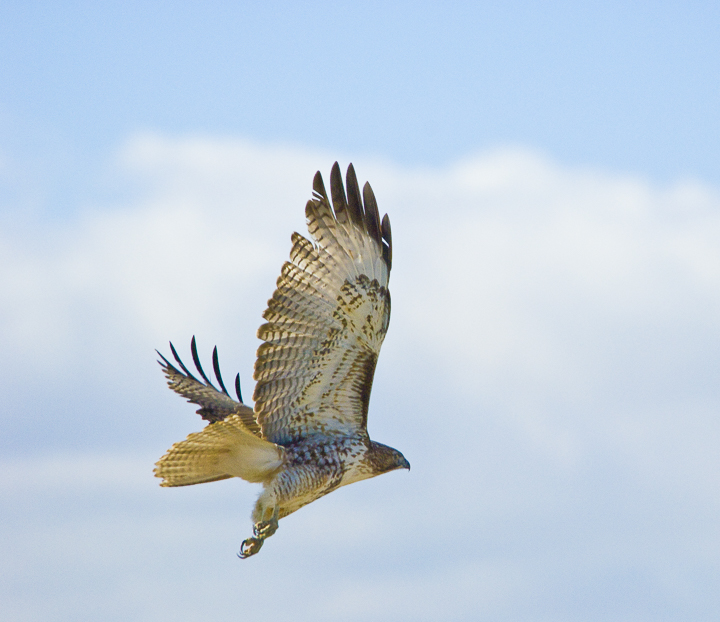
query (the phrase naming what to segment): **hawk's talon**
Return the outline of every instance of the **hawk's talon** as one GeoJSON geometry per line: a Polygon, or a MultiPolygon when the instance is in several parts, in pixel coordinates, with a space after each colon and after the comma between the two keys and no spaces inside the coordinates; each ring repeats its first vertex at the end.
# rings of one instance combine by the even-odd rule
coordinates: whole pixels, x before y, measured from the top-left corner
{"type": "Polygon", "coordinates": [[[237,554],[239,558],[244,559],[249,557],[258,553],[261,548],[263,544],[264,540],[263,538],[253,538],[255,537],[246,539],[242,544],[240,552],[237,554]]]}

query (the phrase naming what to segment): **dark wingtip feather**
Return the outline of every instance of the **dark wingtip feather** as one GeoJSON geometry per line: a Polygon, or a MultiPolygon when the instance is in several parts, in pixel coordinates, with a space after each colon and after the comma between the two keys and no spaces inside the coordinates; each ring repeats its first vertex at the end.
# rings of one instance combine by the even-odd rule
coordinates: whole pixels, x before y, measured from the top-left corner
{"type": "Polygon", "coordinates": [[[217,346],[215,346],[213,351],[213,355],[212,359],[215,376],[224,394],[230,397],[228,392],[223,382],[220,370],[217,350],[217,346]]]}
{"type": "Polygon", "coordinates": [[[167,367],[173,367],[160,351],[156,349],[157,350],[155,350],[157,354],[162,360],[157,362],[162,366],[167,367]]]}
{"type": "Polygon", "coordinates": [[[193,336],[191,342],[191,352],[194,363],[197,369],[201,376],[205,381],[206,385],[215,388],[206,375],[200,363],[199,357],[197,352],[196,341],[195,336],[193,336]]]}
{"type": "Polygon", "coordinates": [[[169,342],[170,347],[173,355],[175,359],[187,376],[195,381],[199,382],[189,371],[179,357],[176,350],[171,342],[169,342]]]}
{"type": "Polygon", "coordinates": [[[362,227],[364,224],[364,216],[358,181],[352,163],[348,167],[346,177],[348,204],[348,209],[352,222],[356,225],[362,227]]]}
{"type": "Polygon", "coordinates": [[[235,382],[235,388],[238,399],[240,403],[243,403],[241,392],[240,384],[239,373],[236,375],[235,382]]]}
{"type": "Polygon", "coordinates": [[[324,184],[321,172],[317,171],[314,177],[313,182],[313,191],[322,198],[327,201],[327,193],[324,184]]]}
{"type": "Polygon", "coordinates": [[[348,205],[343,185],[342,178],[339,166],[336,161],[331,170],[330,183],[333,208],[336,219],[340,222],[347,222],[348,205]]]}
{"type": "Polygon", "coordinates": [[[365,219],[367,230],[370,235],[378,244],[382,244],[381,238],[380,219],[376,198],[370,185],[367,181],[363,188],[363,197],[365,212],[365,219]]]}
{"type": "Polygon", "coordinates": [[[382,220],[381,227],[382,238],[386,242],[386,246],[383,247],[383,255],[388,266],[388,270],[390,270],[392,266],[392,237],[390,220],[387,214],[385,214],[382,220]]]}

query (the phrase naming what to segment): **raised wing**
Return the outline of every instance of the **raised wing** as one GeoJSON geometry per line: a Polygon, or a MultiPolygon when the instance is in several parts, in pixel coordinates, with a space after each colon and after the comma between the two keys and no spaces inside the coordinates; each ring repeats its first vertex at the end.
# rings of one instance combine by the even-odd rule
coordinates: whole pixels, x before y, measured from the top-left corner
{"type": "Polygon", "coordinates": [[[306,205],[308,228],[314,244],[297,233],[293,234],[290,261],[284,264],[274,293],[263,316],[268,321],[258,329],[258,337],[266,342],[259,347],[254,374],[257,383],[254,391],[255,413],[265,438],[279,444],[286,444],[314,434],[351,434],[366,430],[368,408],[373,377],[378,355],[388,327],[390,314],[390,296],[387,288],[391,266],[391,230],[387,215],[380,221],[376,200],[369,184],[364,185],[362,199],[353,166],[349,166],[346,177],[348,193],[346,197],[338,164],[334,163],[331,174],[332,209],[328,200],[321,174],[317,173],[313,182],[314,196],[306,205]]]}
{"type": "Polygon", "coordinates": [[[239,402],[232,398],[225,387],[220,372],[216,346],[213,352],[213,367],[216,378],[221,390],[216,389],[203,370],[198,356],[195,337],[193,336],[191,343],[191,351],[193,360],[197,370],[205,382],[203,383],[193,376],[180,359],[172,343],[170,345],[172,353],[182,372],[172,365],[162,354],[158,353],[162,360],[159,362],[167,378],[169,387],[192,403],[202,407],[196,412],[211,423],[224,420],[231,415],[238,415],[249,432],[259,437],[263,436],[256,420],[254,411],[242,403],[242,399],[238,374],[234,383],[239,402]]]}

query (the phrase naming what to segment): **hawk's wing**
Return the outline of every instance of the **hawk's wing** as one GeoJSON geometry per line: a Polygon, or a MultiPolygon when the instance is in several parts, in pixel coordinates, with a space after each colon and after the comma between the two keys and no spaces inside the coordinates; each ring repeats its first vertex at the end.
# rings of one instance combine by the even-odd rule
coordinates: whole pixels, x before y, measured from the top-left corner
{"type": "Polygon", "coordinates": [[[348,167],[346,197],[339,168],[336,162],[331,171],[332,209],[329,203],[320,172],[314,178],[314,198],[305,206],[308,228],[315,245],[295,232],[289,261],[284,264],[274,293],[263,316],[268,321],[258,329],[258,337],[266,342],[259,347],[255,370],[254,409],[264,437],[281,445],[314,434],[349,434],[366,429],[368,406],[376,361],[389,324],[390,296],[387,288],[391,264],[391,231],[387,214],[380,223],[376,200],[369,184],[365,184],[362,198],[352,164],[348,167]]]}
{"type": "Polygon", "coordinates": [[[234,400],[227,391],[222,380],[220,373],[216,347],[213,352],[213,368],[221,391],[216,389],[206,375],[201,366],[197,352],[195,336],[191,342],[191,352],[196,368],[203,379],[204,383],[195,378],[185,366],[179,357],[172,343],[170,345],[172,353],[182,371],[173,366],[161,353],[157,353],[162,359],[161,366],[165,374],[170,388],[191,402],[202,407],[196,412],[211,423],[224,420],[231,415],[238,415],[249,432],[259,437],[262,436],[261,432],[252,409],[242,403],[239,381],[239,374],[236,378],[235,385],[238,401],[234,400]]]}

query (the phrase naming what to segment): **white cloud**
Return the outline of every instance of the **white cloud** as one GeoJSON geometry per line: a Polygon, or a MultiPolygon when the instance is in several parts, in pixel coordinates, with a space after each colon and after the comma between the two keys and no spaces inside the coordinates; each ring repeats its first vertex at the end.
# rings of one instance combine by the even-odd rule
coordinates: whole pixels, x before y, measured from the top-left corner
{"type": "MultiPolygon", "coordinates": [[[[716,578],[719,442],[720,195],[716,189],[687,181],[661,188],[628,176],[563,167],[519,148],[493,152],[438,170],[407,169],[371,160],[354,162],[361,180],[370,179],[382,209],[390,213],[394,234],[393,320],[376,378],[370,425],[372,435],[403,450],[414,466],[410,475],[367,482],[339,492],[285,520],[252,573],[241,566],[215,567],[216,555],[245,538],[254,488],[227,484],[174,491],[154,489],[149,462],[142,468],[137,459],[200,427],[190,408],[165,389],[151,352],[170,338],[185,352],[190,335],[197,334],[205,359],[217,341],[226,375],[236,368],[247,385],[261,312],[289,248],[289,234],[304,229],[303,209],[317,167],[327,176],[332,160],[327,154],[227,139],[141,135],[128,140],[115,164],[136,189],[133,198],[114,206],[87,206],[55,231],[25,226],[0,232],[0,308],[5,438],[14,457],[3,462],[7,478],[0,491],[20,535],[5,551],[6,577],[33,541],[60,547],[76,573],[107,573],[108,586],[117,573],[137,573],[138,619],[157,619],[157,611],[185,612],[187,617],[229,619],[239,604],[209,600],[193,588],[192,563],[204,568],[203,584],[215,596],[242,583],[265,595],[260,578],[269,572],[299,599],[311,593],[320,609],[303,608],[299,619],[380,619],[385,610],[395,619],[498,618],[606,619],[633,615],[642,604],[632,589],[673,594],[668,611],[681,614],[692,591],[695,620],[718,608],[711,592],[688,588],[676,568],[716,578]],[[112,569],[98,552],[73,553],[86,532],[99,547],[115,523],[124,534],[110,541],[112,569]],[[81,518],[83,507],[104,508],[93,523],[81,518]],[[615,604],[598,609],[596,583],[615,604]],[[188,555],[188,568],[174,559],[180,549],[188,555]],[[621,587],[607,576],[628,576],[621,587]],[[350,554],[356,566],[348,570],[343,559],[350,554]]],[[[34,577],[46,576],[39,563],[25,562],[10,603],[28,619],[74,619],[78,604],[65,595],[55,618],[23,598],[34,577]]],[[[96,611],[120,595],[94,595],[96,611]]],[[[279,619],[292,619],[292,607],[278,604],[279,619]]],[[[81,589],[58,578],[56,590],[81,589]]]]}

